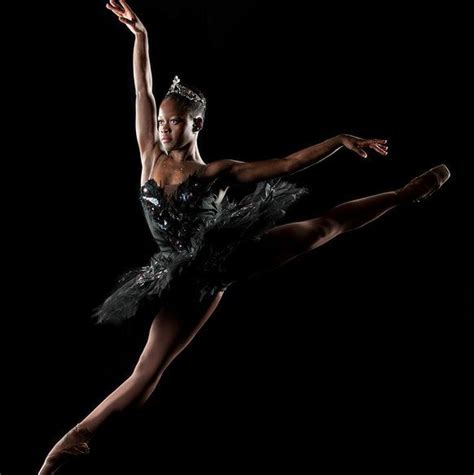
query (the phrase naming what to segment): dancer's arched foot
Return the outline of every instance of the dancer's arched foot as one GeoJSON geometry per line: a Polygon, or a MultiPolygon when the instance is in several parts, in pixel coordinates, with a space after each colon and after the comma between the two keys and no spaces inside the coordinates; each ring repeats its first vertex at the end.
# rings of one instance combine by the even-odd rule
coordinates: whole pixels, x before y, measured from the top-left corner
{"type": "Polygon", "coordinates": [[[431,169],[413,179],[406,185],[398,190],[397,193],[401,199],[402,202],[420,202],[426,199],[439,189],[450,178],[450,172],[446,165],[442,164],[431,169]]]}
{"type": "Polygon", "coordinates": [[[88,429],[80,427],[77,425],[60,439],[48,454],[38,474],[39,475],[53,475],[65,463],[71,459],[88,454],[90,453],[90,449],[87,443],[91,438],[92,434],[88,429]]]}

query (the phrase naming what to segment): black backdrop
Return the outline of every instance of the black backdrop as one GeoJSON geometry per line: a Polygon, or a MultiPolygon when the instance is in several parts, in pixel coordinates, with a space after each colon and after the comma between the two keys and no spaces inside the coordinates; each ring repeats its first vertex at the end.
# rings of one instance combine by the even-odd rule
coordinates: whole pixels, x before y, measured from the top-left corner
{"type": "MultiPolygon", "coordinates": [[[[375,8],[283,3],[280,7],[248,1],[233,5],[207,2],[164,3],[136,0],[132,5],[148,28],[156,99],[160,98],[176,73],[208,94],[208,120],[199,142],[204,161],[233,158],[249,161],[282,156],[341,132],[390,139],[390,157],[365,160],[345,151],[291,178],[312,188],[311,195],[291,210],[285,221],[313,217],[341,201],[392,189],[435,164],[446,162],[454,174],[443,190],[421,206],[398,209],[364,229],[344,236],[274,272],[231,287],[209,322],[166,372],[156,392],[139,414],[113,421],[95,442],[90,460],[69,469],[71,473],[173,473],[191,469],[226,473],[233,469],[285,470],[300,474],[307,467],[323,474],[348,468],[383,473],[387,468],[412,466],[419,473],[440,462],[467,467],[469,378],[472,369],[467,352],[472,330],[472,289],[469,277],[467,184],[469,153],[454,151],[458,116],[451,112],[463,80],[458,69],[463,36],[461,27],[447,41],[444,29],[460,20],[462,12],[417,12],[388,4],[375,8]]],[[[2,475],[35,473],[47,451],[64,432],[78,422],[129,375],[143,347],[149,329],[140,318],[118,328],[93,326],[88,315],[109,293],[118,274],[133,266],[144,264],[154,248],[137,198],[140,170],[134,131],[134,98],[131,56],[134,36],[98,1],[83,5],[44,5],[18,12],[19,28],[9,39],[13,54],[6,75],[17,88],[5,90],[5,99],[14,99],[9,121],[14,135],[4,138],[14,148],[5,161],[4,187],[7,251],[5,256],[4,375],[3,433],[8,439],[0,466],[2,475]]]]}

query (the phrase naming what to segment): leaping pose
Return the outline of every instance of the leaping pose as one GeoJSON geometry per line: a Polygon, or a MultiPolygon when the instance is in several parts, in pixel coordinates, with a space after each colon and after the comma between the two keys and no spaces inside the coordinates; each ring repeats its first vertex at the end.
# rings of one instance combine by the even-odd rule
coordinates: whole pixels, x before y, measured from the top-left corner
{"type": "Polygon", "coordinates": [[[217,308],[227,287],[237,280],[274,269],[324,244],[345,232],[361,228],[399,205],[424,200],[437,190],[448,180],[450,173],[446,165],[438,165],[397,189],[343,203],[315,218],[286,224],[277,224],[288,208],[307,192],[306,188],[288,182],[284,178],[320,162],[344,147],[365,158],[369,151],[384,156],[388,153],[387,141],[382,139],[364,139],[344,133],[284,157],[254,162],[224,159],[209,163],[203,160],[198,147],[198,137],[205,123],[206,99],[200,91],[186,86],[176,76],[157,110],[152,90],[152,77],[149,58],[147,30],[125,0],[110,0],[106,7],[134,34],[133,71],[136,96],[136,133],[142,166],[139,199],[157,248],[148,265],[129,271],[119,279],[117,287],[93,315],[97,322],[118,324],[134,316],[144,303],[154,315],[145,347],[131,375],[89,414],[56,443],[47,456],[38,475],[52,475],[66,461],[90,452],[89,442],[98,429],[115,413],[142,406],[152,394],[165,370],[179,353],[186,347],[217,308]],[[228,199],[228,188],[244,183],[256,185],[255,190],[236,200],[228,199]]]}

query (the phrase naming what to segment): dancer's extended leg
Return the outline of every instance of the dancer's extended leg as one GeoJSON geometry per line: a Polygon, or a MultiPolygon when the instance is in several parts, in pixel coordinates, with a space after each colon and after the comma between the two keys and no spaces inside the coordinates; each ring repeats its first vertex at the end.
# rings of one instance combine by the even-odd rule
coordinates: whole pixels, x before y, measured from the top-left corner
{"type": "MultiPolygon", "coordinates": [[[[160,310],[153,320],[146,345],[132,374],[86,417],[63,437],[58,442],[49,453],[38,475],[52,475],[62,465],[72,457],[89,453],[89,448],[87,443],[100,426],[106,422],[112,414],[143,405],[155,389],[165,370],[179,353],[187,346],[216,309],[225,291],[221,291],[201,307],[193,308],[177,303],[168,305],[160,310]]],[[[187,295],[183,295],[184,303],[187,295]]]]}
{"type": "Polygon", "coordinates": [[[440,188],[450,176],[449,171],[446,166],[440,165],[411,180],[408,184],[397,190],[378,194],[340,204],[317,218],[277,226],[265,232],[259,242],[248,245],[235,255],[230,262],[230,274],[238,280],[276,268],[297,257],[326,243],[342,233],[360,228],[382,216],[388,211],[401,204],[423,200],[440,188]]]}

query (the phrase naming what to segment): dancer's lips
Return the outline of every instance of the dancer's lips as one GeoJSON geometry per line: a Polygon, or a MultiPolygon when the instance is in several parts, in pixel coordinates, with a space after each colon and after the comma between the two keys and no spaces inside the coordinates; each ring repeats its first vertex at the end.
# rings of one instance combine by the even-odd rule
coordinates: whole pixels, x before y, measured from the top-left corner
{"type": "Polygon", "coordinates": [[[172,140],[171,137],[167,136],[165,137],[161,137],[161,141],[164,143],[170,142],[172,140]]]}

